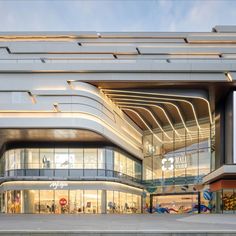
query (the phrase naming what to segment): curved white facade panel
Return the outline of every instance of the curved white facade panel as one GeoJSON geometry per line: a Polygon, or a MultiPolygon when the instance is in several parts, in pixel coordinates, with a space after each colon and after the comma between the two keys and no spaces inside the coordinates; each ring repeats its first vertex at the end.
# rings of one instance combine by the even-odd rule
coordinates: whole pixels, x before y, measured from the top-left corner
{"type": "Polygon", "coordinates": [[[84,129],[93,131],[100,134],[109,140],[142,159],[142,131],[117,107],[96,88],[88,84],[80,83],[80,91],[79,89],[71,91],[31,90],[30,95],[26,92],[8,92],[0,93],[1,98],[0,111],[1,109],[0,120],[0,128],[40,128],[45,129],[49,128],[62,129],[84,129]]]}

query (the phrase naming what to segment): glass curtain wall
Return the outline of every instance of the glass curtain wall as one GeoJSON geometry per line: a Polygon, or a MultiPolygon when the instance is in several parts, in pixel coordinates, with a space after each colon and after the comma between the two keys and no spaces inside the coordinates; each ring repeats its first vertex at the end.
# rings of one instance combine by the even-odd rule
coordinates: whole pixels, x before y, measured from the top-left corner
{"type": "Polygon", "coordinates": [[[188,131],[186,128],[177,128],[161,132],[157,132],[153,134],[146,134],[143,139],[144,147],[143,176],[144,180],[152,182],[154,180],[157,185],[168,184],[177,184],[199,182],[204,175],[208,174],[211,170],[212,141],[213,133],[209,123],[200,124],[201,128],[200,130],[197,126],[188,127],[188,131]]]}
{"type": "Polygon", "coordinates": [[[124,177],[130,177],[135,180],[136,179],[141,181],[142,173],[142,166],[140,161],[118,150],[106,148],[72,148],[74,149],[66,148],[56,148],[58,149],[50,148],[26,148],[24,149],[18,149],[6,151],[0,161],[0,175],[11,176],[46,176],[51,177],[55,176],[62,177],[70,176],[74,177],[81,176],[107,176],[123,178],[124,177]]]}

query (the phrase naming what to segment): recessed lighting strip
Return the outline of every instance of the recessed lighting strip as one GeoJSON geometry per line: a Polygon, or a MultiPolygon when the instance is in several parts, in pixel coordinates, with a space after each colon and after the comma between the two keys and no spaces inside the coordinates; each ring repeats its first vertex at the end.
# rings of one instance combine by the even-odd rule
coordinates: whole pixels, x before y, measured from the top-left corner
{"type": "MultiPolygon", "coordinates": [[[[132,94],[136,94],[141,95],[139,94],[145,95],[162,96],[165,98],[160,98],[164,100],[177,101],[188,103],[191,107],[193,111],[194,116],[198,127],[201,129],[201,128],[198,121],[195,109],[192,103],[189,101],[185,99],[182,98],[185,98],[198,99],[202,100],[207,103],[209,115],[210,121],[212,125],[213,121],[211,112],[210,105],[208,100],[204,98],[196,96],[191,96],[187,95],[187,96],[172,94],[155,93],[143,92],[139,91],[139,92],[134,91],[122,90],[106,89],[102,89],[105,93],[109,95],[110,91],[112,93],[117,92],[125,94],[128,93],[132,94]],[[173,97],[173,99],[171,98],[167,98],[169,97],[173,97]]],[[[158,99],[157,97],[153,99],[158,99]]],[[[145,96],[144,98],[146,98],[145,96]]]]}
{"type": "Polygon", "coordinates": [[[139,118],[144,124],[147,128],[159,142],[163,143],[163,142],[152,130],[149,126],[143,119],[139,114],[139,113],[134,110],[135,109],[127,108],[123,107],[123,110],[131,111],[132,112],[138,116],[139,118]]]}
{"type": "MultiPolygon", "coordinates": [[[[181,134],[178,133],[178,132],[174,127],[168,116],[163,108],[160,107],[160,110],[161,108],[164,113],[173,131],[178,135],[181,140],[182,140],[181,138],[181,134]]],[[[133,105],[129,107],[136,106],[140,106],[144,104],[138,103],[134,103],[130,102],[132,103],[126,102],[119,102],[121,103],[116,103],[123,109],[124,106],[129,105],[133,105]]],[[[159,106],[155,105],[152,105],[158,107],[159,109],[159,106]]]]}
{"type": "MultiPolygon", "coordinates": [[[[139,106],[135,106],[137,108],[142,109],[148,112],[151,116],[160,129],[168,139],[172,140],[172,138],[164,131],[162,127],[153,114],[150,110],[144,107],[139,106]]],[[[124,107],[127,108],[132,108],[133,106],[130,106],[127,105],[123,106],[119,106],[123,109],[124,107]]]]}

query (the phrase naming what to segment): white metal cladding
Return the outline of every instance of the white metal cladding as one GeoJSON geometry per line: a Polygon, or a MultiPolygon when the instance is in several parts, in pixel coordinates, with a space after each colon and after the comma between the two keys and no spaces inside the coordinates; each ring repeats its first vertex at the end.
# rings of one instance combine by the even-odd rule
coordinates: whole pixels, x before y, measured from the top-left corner
{"type": "MultiPolygon", "coordinates": [[[[236,32],[235,27],[228,27],[216,26],[212,32],[206,33],[171,33],[145,32],[109,32],[0,32],[0,128],[48,128],[89,129],[101,134],[134,155],[142,157],[142,131],[137,126],[125,113],[97,88],[86,83],[99,81],[112,82],[142,82],[146,83],[150,82],[218,82],[233,83],[236,77],[236,32]]],[[[0,139],[6,140],[5,136],[0,139]]]]}

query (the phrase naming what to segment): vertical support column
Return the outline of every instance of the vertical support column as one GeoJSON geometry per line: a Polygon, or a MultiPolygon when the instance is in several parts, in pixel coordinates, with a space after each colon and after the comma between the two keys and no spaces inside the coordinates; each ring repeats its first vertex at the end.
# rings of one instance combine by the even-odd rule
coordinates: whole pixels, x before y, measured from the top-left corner
{"type": "Polygon", "coordinates": [[[101,196],[102,194],[101,199],[101,212],[102,214],[106,214],[106,206],[107,198],[106,200],[107,197],[106,190],[102,190],[102,192],[101,196]]]}
{"type": "Polygon", "coordinates": [[[150,198],[150,213],[153,213],[153,209],[152,211],[153,207],[153,195],[151,193],[150,198]]]}
{"type": "Polygon", "coordinates": [[[201,212],[201,195],[199,191],[198,193],[198,214],[202,213],[201,212]]]}
{"type": "Polygon", "coordinates": [[[215,123],[215,169],[216,169],[223,165],[224,161],[224,138],[225,134],[224,129],[225,120],[224,113],[224,108],[225,102],[223,101],[221,101],[219,105],[218,103],[216,108],[215,123]]]}
{"type": "Polygon", "coordinates": [[[231,92],[228,96],[225,102],[225,125],[224,123],[225,129],[225,139],[224,143],[225,147],[225,153],[224,164],[234,164],[236,161],[234,149],[234,142],[235,142],[234,138],[235,134],[234,126],[235,100],[235,92],[231,92]]]}

